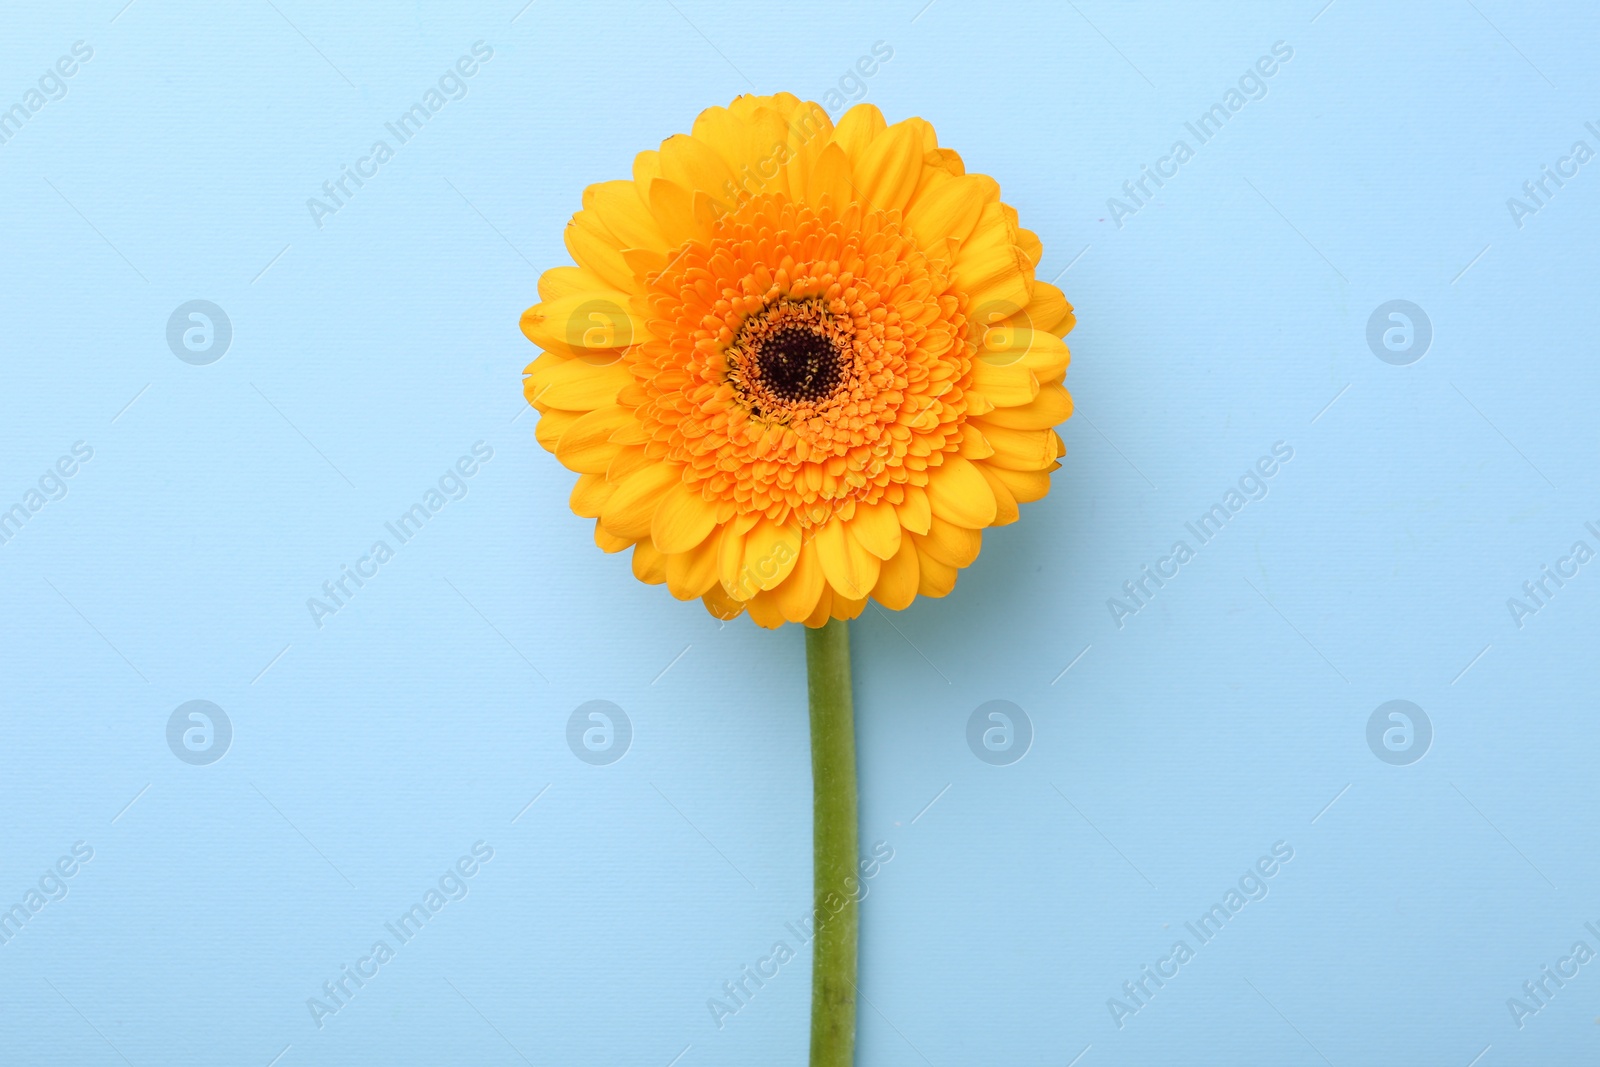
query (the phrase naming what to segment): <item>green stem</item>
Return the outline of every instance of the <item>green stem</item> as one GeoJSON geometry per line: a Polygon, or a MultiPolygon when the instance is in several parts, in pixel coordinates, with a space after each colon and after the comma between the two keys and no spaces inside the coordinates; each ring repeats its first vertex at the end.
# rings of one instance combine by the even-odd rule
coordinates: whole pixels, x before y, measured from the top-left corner
{"type": "Polygon", "coordinates": [[[814,800],[814,939],[810,1067],[852,1067],[855,1033],[858,909],[854,886],[858,885],[857,791],[848,627],[846,621],[834,619],[821,628],[806,630],[806,639],[814,800]]]}

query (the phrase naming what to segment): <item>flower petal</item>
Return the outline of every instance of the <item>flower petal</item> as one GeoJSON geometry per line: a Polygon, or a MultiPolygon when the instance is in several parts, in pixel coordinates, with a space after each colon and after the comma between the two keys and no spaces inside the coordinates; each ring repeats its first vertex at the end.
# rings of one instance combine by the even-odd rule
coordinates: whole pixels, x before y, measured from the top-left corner
{"type": "Polygon", "coordinates": [[[662,249],[666,247],[664,238],[651,213],[639,194],[639,187],[633,180],[624,179],[591,185],[583,193],[583,207],[595,214],[597,218],[619,241],[622,248],[643,248],[662,249]]]}
{"type": "Polygon", "coordinates": [[[918,552],[919,572],[918,595],[938,598],[947,595],[955,585],[958,574],[958,569],[935,559],[919,548],[918,552]]]}
{"type": "Polygon", "coordinates": [[[848,524],[849,533],[868,551],[880,559],[886,560],[894,556],[900,547],[901,535],[901,523],[894,506],[885,501],[870,505],[858,505],[854,515],[848,524]]]}
{"type": "Polygon", "coordinates": [[[818,600],[825,586],[825,578],[818,558],[814,540],[804,544],[790,574],[773,591],[779,610],[788,622],[804,622],[816,608],[818,600]]]}
{"type": "Polygon", "coordinates": [[[699,492],[679,480],[662,494],[651,524],[651,539],[662,552],[669,554],[687,552],[704,542],[716,526],[716,507],[699,492]]]}
{"type": "Polygon", "coordinates": [[[538,283],[538,290],[541,301],[548,301],[579,293],[611,290],[610,285],[598,275],[581,267],[571,266],[562,266],[548,269],[542,273],[538,283]]]}
{"type": "Polygon", "coordinates": [[[580,210],[564,230],[564,243],[578,265],[587,268],[602,279],[610,289],[626,289],[632,282],[632,276],[622,257],[617,243],[589,213],[580,210]]]}
{"type": "Polygon", "coordinates": [[[998,366],[979,359],[972,364],[972,387],[1000,408],[1022,405],[1032,401],[1041,388],[1039,380],[1027,367],[1019,365],[998,366]]]}
{"type": "Polygon", "coordinates": [[[805,621],[805,625],[810,628],[817,628],[823,626],[832,616],[832,608],[834,597],[832,590],[825,584],[813,612],[805,621]]]}
{"type": "Polygon", "coordinates": [[[921,128],[903,121],[891,127],[871,142],[856,160],[854,170],[858,195],[876,210],[891,211],[903,209],[916,186],[922,167],[921,128]]]}
{"type": "Polygon", "coordinates": [[[604,474],[619,449],[611,440],[611,436],[623,423],[634,421],[632,413],[625,409],[613,405],[585,413],[561,434],[555,450],[558,460],[569,469],[586,474],[604,474]]]}
{"type": "Polygon", "coordinates": [[[1026,471],[1041,470],[1049,467],[1056,460],[1058,438],[1054,430],[1020,430],[988,425],[983,432],[994,448],[994,455],[987,461],[990,467],[1026,471]]]}
{"type": "Polygon", "coordinates": [[[1019,519],[1020,513],[1017,501],[1006,484],[1001,480],[987,464],[978,464],[978,468],[988,482],[995,496],[997,507],[996,517],[992,525],[999,526],[1011,524],[1019,519]]]}
{"type": "Polygon", "coordinates": [[[602,474],[580,474],[569,497],[569,504],[574,513],[581,517],[597,519],[600,515],[604,504],[615,490],[615,485],[607,480],[602,474]]]}
{"type": "Polygon", "coordinates": [[[909,606],[916,596],[919,583],[918,552],[912,536],[904,536],[894,556],[883,563],[878,582],[873,588],[872,597],[885,607],[895,611],[909,606]]]}
{"type": "Polygon", "coordinates": [[[649,535],[652,519],[662,494],[675,482],[681,481],[680,471],[673,465],[658,463],[635,471],[619,484],[616,490],[604,506],[600,520],[607,531],[619,537],[626,537],[637,540],[649,535]]]}
{"type": "Polygon", "coordinates": [[[712,586],[701,598],[708,611],[713,617],[726,621],[733,619],[744,613],[744,605],[728,596],[725,590],[718,584],[712,586]]]}
{"type": "Polygon", "coordinates": [[[903,502],[896,507],[898,520],[905,529],[917,533],[926,533],[931,516],[931,508],[926,490],[917,486],[906,486],[903,502]]]}
{"type": "Polygon", "coordinates": [[[977,420],[983,427],[1000,426],[1019,430],[1044,429],[1057,426],[1071,416],[1073,409],[1072,397],[1061,384],[1052,383],[1040,386],[1037,396],[1030,402],[1019,406],[997,407],[977,420]]]}
{"type": "Polygon", "coordinates": [[[1073,309],[1060,289],[1049,283],[1036,281],[1026,310],[1028,319],[1033,328],[1055,333],[1059,336],[1069,332],[1073,323],[1073,309]]]}
{"type": "Polygon", "coordinates": [[[817,208],[829,203],[837,212],[855,200],[850,159],[838,144],[830,142],[819,154],[815,165],[808,178],[806,196],[809,203],[817,208]]]}
{"type": "Polygon", "coordinates": [[[949,238],[960,244],[970,236],[979,221],[985,204],[998,199],[999,187],[993,180],[984,176],[969,175],[937,182],[929,186],[928,191],[914,200],[906,213],[907,226],[919,239],[927,241],[949,238]]]}
{"type": "Polygon", "coordinates": [[[733,583],[728,586],[736,597],[744,589],[764,591],[773,589],[786,579],[794,569],[801,551],[801,535],[798,526],[778,523],[762,517],[745,535],[742,561],[733,583]]]}
{"type": "Polygon", "coordinates": [[[1018,503],[1028,503],[1042,498],[1047,494],[1050,482],[1049,474],[1059,464],[1053,464],[1049,469],[1038,471],[1014,471],[996,467],[989,468],[989,473],[1006,485],[1018,503]]]}
{"type": "Polygon", "coordinates": [[[985,527],[992,523],[996,515],[996,502],[988,483],[972,462],[959,456],[947,456],[941,466],[930,471],[928,489],[931,507],[936,519],[940,517],[958,525],[974,529],[985,527]]]}
{"type": "Polygon", "coordinates": [[[966,528],[943,520],[935,516],[927,536],[914,535],[918,551],[923,555],[958,569],[970,565],[981,549],[982,534],[980,530],[966,528]]]}
{"type": "Polygon", "coordinates": [[[581,359],[574,359],[566,362],[549,374],[545,383],[531,399],[537,405],[573,411],[587,411],[612,404],[621,390],[633,382],[633,376],[624,366],[617,364],[595,365],[581,359]]]}
{"type": "Polygon", "coordinates": [[[611,362],[618,358],[621,350],[644,338],[646,334],[643,325],[631,312],[629,296],[619,291],[602,289],[575,293],[544,301],[527,309],[520,319],[520,329],[527,338],[543,350],[570,357],[585,357],[596,363],[611,362]]]}
{"type": "Polygon", "coordinates": [[[877,581],[881,567],[881,560],[869,552],[847,533],[845,522],[836,516],[816,532],[814,540],[824,574],[834,591],[847,599],[853,600],[866,597],[877,581]]]}
{"type": "Polygon", "coordinates": [[[720,545],[718,536],[712,535],[692,550],[666,555],[666,576],[669,592],[676,598],[682,600],[697,599],[717,585],[717,562],[720,545]]]}
{"type": "Polygon", "coordinates": [[[987,363],[1000,366],[1021,365],[1030,368],[1041,381],[1064,373],[1070,362],[1070,351],[1064,341],[1054,333],[1026,328],[1009,327],[993,328],[984,332],[978,358],[987,363]]]}
{"type": "Polygon", "coordinates": [[[666,557],[647,540],[636,542],[632,558],[632,571],[635,577],[642,582],[654,585],[661,584],[667,580],[666,557]]]}
{"type": "Polygon", "coordinates": [[[881,112],[875,105],[865,103],[855,105],[843,116],[833,132],[832,142],[839,145],[852,161],[860,160],[868,146],[887,129],[887,124],[881,112]]]}

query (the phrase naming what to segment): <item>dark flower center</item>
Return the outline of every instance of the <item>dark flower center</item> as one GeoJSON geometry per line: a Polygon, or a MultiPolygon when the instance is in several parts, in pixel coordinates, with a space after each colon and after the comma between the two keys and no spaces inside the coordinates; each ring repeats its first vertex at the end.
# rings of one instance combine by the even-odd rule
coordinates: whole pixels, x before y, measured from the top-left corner
{"type": "Polygon", "coordinates": [[[842,371],[840,353],[830,338],[804,327],[784,326],[761,341],[755,360],[761,380],[772,396],[788,403],[817,402],[831,394],[838,386],[842,371]]]}

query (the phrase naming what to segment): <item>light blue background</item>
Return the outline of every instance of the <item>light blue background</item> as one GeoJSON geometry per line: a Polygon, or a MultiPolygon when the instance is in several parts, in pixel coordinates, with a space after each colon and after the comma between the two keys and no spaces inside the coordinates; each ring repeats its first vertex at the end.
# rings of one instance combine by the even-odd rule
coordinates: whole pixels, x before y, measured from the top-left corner
{"type": "Polygon", "coordinates": [[[94,56],[0,151],[4,381],[0,423],[0,506],[13,504],[77,440],[95,455],[0,551],[3,802],[0,905],[11,905],[80,839],[95,855],[0,953],[0,1060],[21,1064],[803,1064],[810,951],[804,950],[719,1030],[706,1006],[810,907],[809,783],[801,632],[726,625],[635,580],[565,507],[572,477],[536,446],[518,380],[533,351],[516,329],[585,184],[627,175],[632,156],[742,91],[824,94],[879,40],[894,50],[864,91],[892,119],[924,115],[974,169],[997,177],[1077,311],[1066,456],[1048,498],[993,534],[951,597],[853,625],[864,841],[893,847],[863,906],[860,1064],[1563,1064],[1593,1061],[1600,1035],[1600,960],[1518,1029],[1505,1002],[1599,923],[1595,705],[1600,563],[1591,563],[1519,630],[1505,603],[1600,521],[1594,339],[1600,163],[1591,163],[1519,230],[1505,203],[1600,121],[1600,15],[1583,3],[1308,1],[1273,5],[899,3],[794,6],[486,0],[447,4],[72,0],[8,5],[0,38],[0,106],[15,102],[79,39],[94,56]],[[1279,440],[1295,458],[1121,630],[1105,604],[1279,440]],[[493,461],[320,630],[305,604],[479,440],[493,461]],[[480,839],[495,857],[345,1008],[316,1026],[306,1004],[480,839]],[[1106,204],[1278,40],[1295,50],[1267,87],[1119,230],[1106,204]],[[305,205],[479,39],[494,58],[320,230],[305,205]],[[1106,1004],[1280,840],[1295,859],[1120,1030],[1106,1004]],[[632,718],[633,748],[611,767],[582,764],[565,744],[566,717],[590,699],[614,700],[632,718]],[[1020,763],[986,766],[965,745],[967,716],[993,698],[1025,708],[1037,735],[1020,763]],[[167,717],[192,698],[225,708],[235,735],[220,763],[190,767],[167,749],[167,717]],[[1367,316],[1391,298],[1419,303],[1435,330],[1425,359],[1392,367],[1367,348],[1367,316]],[[1391,698],[1417,702],[1436,733],[1421,762],[1391,767],[1367,748],[1367,717],[1391,698]],[[191,298],[222,305],[235,333],[221,361],[193,367],[167,349],[167,316],[191,298]]]}

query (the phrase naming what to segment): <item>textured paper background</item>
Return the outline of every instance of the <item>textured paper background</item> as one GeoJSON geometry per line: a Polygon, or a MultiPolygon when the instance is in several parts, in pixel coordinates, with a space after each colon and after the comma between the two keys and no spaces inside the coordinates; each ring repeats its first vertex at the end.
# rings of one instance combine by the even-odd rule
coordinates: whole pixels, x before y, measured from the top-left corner
{"type": "Polygon", "coordinates": [[[533,351],[515,329],[585,184],[627,175],[633,155],[743,91],[863,95],[893,119],[921,114],[1016,206],[1077,312],[1066,456],[1049,497],[994,533],[951,597],[854,625],[864,840],[891,848],[862,910],[861,1064],[1555,1064],[1591,1061],[1600,1038],[1600,959],[1559,986],[1542,977],[1581,942],[1600,952],[1594,727],[1600,562],[1589,562],[1520,621],[1506,604],[1600,528],[1594,322],[1600,162],[1575,163],[1574,142],[1600,152],[1596,13],[1580,3],[986,4],[963,1],[740,7],[705,2],[366,4],[75,1],[7,5],[0,34],[0,106],[41,102],[0,144],[1,504],[27,513],[0,550],[4,773],[0,905],[23,904],[27,922],[0,947],[0,1060],[21,1064],[800,1064],[805,1053],[809,952],[790,928],[809,908],[809,800],[801,634],[725,625],[634,580],[565,509],[571,477],[535,445],[518,378],[533,351]],[[306,606],[479,441],[494,456],[320,628],[306,606]],[[991,766],[967,747],[968,718],[994,699],[1022,708],[1034,737],[1021,761],[991,766]],[[168,718],[191,699],[223,708],[233,735],[222,760],[191,766],[168,747],[168,718]],[[168,317],[197,298],[223,308],[233,335],[222,359],[191,365],[168,348],[168,317]],[[632,748],[606,767],[574,758],[566,722],[591,699],[625,709],[632,748]],[[1433,333],[1423,359],[1395,366],[1368,346],[1368,317],[1391,299],[1419,305],[1433,333]],[[1397,766],[1368,747],[1368,718],[1391,699],[1422,708],[1433,734],[1423,759],[1397,766]],[[1203,547],[1185,530],[1281,441],[1294,457],[1203,547]],[[404,946],[385,930],[481,840],[494,854],[404,946]],[[1207,945],[1185,931],[1280,842],[1294,853],[1207,945]],[[385,130],[478,43],[493,54],[404,146],[385,130]],[[1183,538],[1196,552],[1120,629],[1107,602],[1183,538]],[[1292,52],[1204,145],[1187,129],[1278,44],[1292,52]],[[382,938],[394,956],[319,1029],[307,1004],[382,938]],[[306,204],[382,137],[395,153],[318,226],[306,204]],[[708,1004],[783,941],[797,954],[718,1028],[708,1004]],[[1122,191],[1181,140],[1194,152],[1141,206],[1122,191]],[[1183,939],[1194,955],[1148,999],[1123,992],[1183,939]],[[26,914],[26,895],[64,855],[64,897],[26,914]]]}

